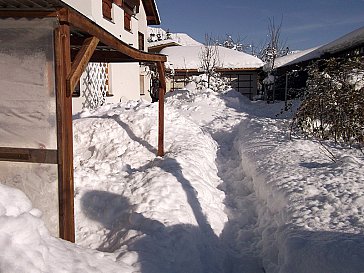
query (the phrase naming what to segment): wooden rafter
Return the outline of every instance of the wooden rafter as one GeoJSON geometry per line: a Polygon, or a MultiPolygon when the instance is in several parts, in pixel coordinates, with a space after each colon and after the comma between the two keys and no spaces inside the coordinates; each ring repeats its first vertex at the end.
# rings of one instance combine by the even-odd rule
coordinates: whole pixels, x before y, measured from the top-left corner
{"type": "MultiPolygon", "coordinates": [[[[57,17],[60,23],[68,24],[72,28],[76,29],[90,36],[98,38],[102,44],[106,45],[112,49],[121,53],[120,60],[128,59],[128,61],[141,62],[167,62],[167,57],[163,55],[144,52],[140,51],[117,38],[97,25],[97,24],[86,18],[82,15],[68,8],[60,8],[55,11],[11,10],[0,10],[0,18],[34,18],[57,17]],[[124,56],[128,58],[123,58],[124,56]]],[[[112,61],[116,62],[118,60],[114,59],[112,61]]]]}
{"type": "Polygon", "coordinates": [[[109,46],[113,49],[118,51],[135,60],[135,62],[143,61],[156,62],[166,62],[167,60],[166,56],[158,54],[153,54],[145,52],[140,51],[136,49],[121,41],[111,34],[107,32],[101,28],[93,22],[89,20],[85,20],[85,18],[80,14],[68,9],[60,9],[58,12],[58,16],[59,20],[69,23],[73,27],[86,32],[91,36],[93,36],[99,39],[101,43],[109,46]]]}
{"type": "Polygon", "coordinates": [[[81,48],[77,54],[72,64],[71,70],[67,78],[67,96],[73,95],[72,94],[76,85],[80,79],[80,78],[92,56],[99,42],[99,39],[95,37],[86,38],[81,48]]]}

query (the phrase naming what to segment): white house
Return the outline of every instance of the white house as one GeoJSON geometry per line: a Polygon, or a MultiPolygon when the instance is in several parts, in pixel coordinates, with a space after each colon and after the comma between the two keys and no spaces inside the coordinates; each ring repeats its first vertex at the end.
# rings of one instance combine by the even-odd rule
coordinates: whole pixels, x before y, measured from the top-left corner
{"type": "MultiPolygon", "coordinates": [[[[81,77],[80,84],[74,94],[73,103],[73,113],[79,112],[82,108],[94,108],[106,103],[113,103],[131,99],[136,100],[142,98],[150,100],[148,89],[149,89],[148,70],[146,67],[137,63],[111,63],[102,62],[98,63],[90,63],[81,77]]],[[[156,4],[154,0],[79,0],[65,0],[63,1],[90,19],[116,37],[132,47],[143,51],[147,51],[147,25],[160,25],[160,19],[156,4]]]]}

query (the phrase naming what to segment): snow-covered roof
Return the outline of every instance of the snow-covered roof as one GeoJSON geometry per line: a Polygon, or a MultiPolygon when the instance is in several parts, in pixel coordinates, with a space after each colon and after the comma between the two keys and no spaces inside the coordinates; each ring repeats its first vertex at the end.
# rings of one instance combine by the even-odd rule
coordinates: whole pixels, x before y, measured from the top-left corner
{"type": "MultiPolygon", "coordinates": [[[[305,50],[299,52],[294,54],[290,54],[282,57],[277,58],[275,61],[275,68],[286,66],[321,57],[323,55],[328,53],[332,54],[364,44],[364,27],[362,27],[349,33],[335,40],[324,45],[305,50]]],[[[267,65],[264,66],[267,67],[267,65]]]]}
{"type": "Polygon", "coordinates": [[[318,49],[323,53],[334,53],[354,47],[364,44],[364,27],[362,27],[349,33],[325,45],[318,49]]]}
{"type": "MultiPolygon", "coordinates": [[[[320,53],[316,50],[321,47],[319,46],[317,47],[316,47],[304,50],[291,54],[286,55],[278,58],[275,61],[275,68],[283,67],[284,66],[302,62],[308,60],[309,60],[320,57],[320,53]]],[[[264,67],[265,71],[267,68],[268,70],[269,64],[265,64],[264,67]]]]}
{"type": "MultiPolygon", "coordinates": [[[[173,65],[174,69],[196,69],[201,68],[200,55],[204,47],[202,44],[198,46],[182,46],[168,47],[163,49],[160,53],[166,55],[167,55],[168,61],[173,65]]],[[[220,65],[217,67],[228,69],[254,69],[262,67],[264,63],[258,58],[248,54],[234,50],[219,46],[218,47],[220,65]]]]}
{"type": "Polygon", "coordinates": [[[149,47],[157,46],[162,45],[173,43],[176,45],[189,46],[193,46],[202,45],[202,44],[191,37],[188,34],[184,33],[169,33],[161,28],[148,27],[148,37],[152,38],[151,37],[151,34],[155,36],[159,35],[159,38],[155,38],[155,40],[150,40],[149,43],[149,47]]]}

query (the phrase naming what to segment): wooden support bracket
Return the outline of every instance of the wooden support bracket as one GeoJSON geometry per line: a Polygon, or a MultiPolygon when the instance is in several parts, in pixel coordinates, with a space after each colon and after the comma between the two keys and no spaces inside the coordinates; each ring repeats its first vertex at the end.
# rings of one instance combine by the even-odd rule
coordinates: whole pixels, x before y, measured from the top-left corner
{"type": "Polygon", "coordinates": [[[81,48],[77,54],[72,65],[71,70],[67,77],[67,96],[72,96],[72,94],[84,70],[86,69],[87,65],[91,58],[99,42],[99,39],[95,37],[86,38],[81,48]]]}

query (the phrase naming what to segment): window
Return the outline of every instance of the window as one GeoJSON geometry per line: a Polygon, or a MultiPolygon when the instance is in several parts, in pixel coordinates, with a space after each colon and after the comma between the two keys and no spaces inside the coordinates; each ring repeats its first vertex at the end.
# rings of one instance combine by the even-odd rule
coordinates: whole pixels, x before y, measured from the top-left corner
{"type": "Polygon", "coordinates": [[[109,20],[112,20],[111,9],[112,11],[112,2],[114,1],[110,0],[102,0],[102,9],[103,17],[109,20]]]}
{"type": "Polygon", "coordinates": [[[138,49],[144,51],[144,34],[140,32],[138,32],[138,49]]]}
{"type": "Polygon", "coordinates": [[[126,9],[124,11],[124,29],[128,31],[131,31],[131,14],[128,13],[126,9]]]}

